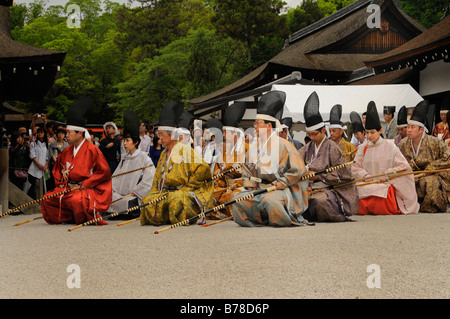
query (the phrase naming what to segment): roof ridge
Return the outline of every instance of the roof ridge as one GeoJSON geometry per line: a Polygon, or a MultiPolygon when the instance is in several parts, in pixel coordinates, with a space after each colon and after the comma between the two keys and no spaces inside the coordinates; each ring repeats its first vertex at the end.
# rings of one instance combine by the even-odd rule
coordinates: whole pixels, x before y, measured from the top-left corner
{"type": "Polygon", "coordinates": [[[372,3],[375,4],[379,3],[384,0],[358,0],[324,18],[313,23],[297,31],[290,35],[288,40],[288,44],[291,44],[306,36],[327,26],[332,23],[333,23],[342,18],[358,10],[362,7],[372,3]]]}

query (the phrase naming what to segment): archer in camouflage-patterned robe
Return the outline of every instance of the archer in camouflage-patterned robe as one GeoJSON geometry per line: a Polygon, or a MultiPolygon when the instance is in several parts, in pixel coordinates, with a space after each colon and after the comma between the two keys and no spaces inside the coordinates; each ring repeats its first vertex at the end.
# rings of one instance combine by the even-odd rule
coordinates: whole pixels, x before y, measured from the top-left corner
{"type": "MultiPolygon", "coordinates": [[[[450,149],[444,143],[436,137],[425,134],[418,151],[417,156],[414,156],[414,152],[411,139],[407,138],[402,139],[398,146],[400,150],[414,171],[430,170],[434,170],[446,168],[450,165],[450,149]]],[[[447,212],[449,186],[450,184],[450,171],[437,173],[417,178],[415,183],[421,212],[447,212]]]]}
{"type": "Polygon", "coordinates": [[[150,193],[141,201],[144,204],[168,194],[168,198],[142,208],[140,219],[141,225],[152,224],[152,225],[173,224],[186,220],[200,213],[202,209],[208,209],[212,207],[213,191],[213,181],[203,182],[211,177],[211,173],[209,165],[189,146],[177,141],[168,159],[167,148],[163,150],[159,159],[150,193]]]}
{"type": "MultiPolygon", "coordinates": [[[[246,162],[249,166],[245,166],[242,173],[244,180],[244,187],[251,187],[260,188],[264,185],[258,183],[259,179],[270,183],[280,181],[286,185],[286,188],[282,190],[276,190],[258,195],[250,199],[238,202],[232,205],[233,216],[235,222],[242,226],[261,226],[265,225],[274,226],[284,226],[301,225],[306,222],[302,215],[306,209],[308,204],[307,197],[307,181],[300,181],[301,176],[307,172],[304,164],[293,144],[282,138],[275,132],[272,136],[273,141],[268,143],[266,150],[264,155],[257,154],[255,147],[257,143],[253,143],[246,157],[246,162]]],[[[233,199],[247,195],[254,190],[245,190],[232,196],[233,199]]]]}
{"type": "MultiPolygon", "coordinates": [[[[347,167],[324,174],[317,175],[320,181],[310,184],[313,190],[309,200],[309,209],[303,216],[310,221],[324,221],[341,222],[349,220],[347,216],[358,213],[359,204],[359,200],[355,183],[341,188],[332,189],[330,186],[337,186],[341,183],[352,181],[351,167],[347,167]],[[316,189],[322,189],[319,191],[313,191],[316,189]]],[[[316,155],[315,154],[315,142],[310,142],[299,150],[300,156],[304,160],[310,171],[318,172],[334,166],[346,163],[348,160],[340,149],[337,144],[325,137],[316,155]]]]}

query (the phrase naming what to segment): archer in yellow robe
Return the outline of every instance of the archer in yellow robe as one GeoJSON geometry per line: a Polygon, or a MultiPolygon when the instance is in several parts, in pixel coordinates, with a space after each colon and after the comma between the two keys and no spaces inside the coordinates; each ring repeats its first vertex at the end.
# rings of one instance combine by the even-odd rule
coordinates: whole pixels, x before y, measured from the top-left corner
{"type": "Polygon", "coordinates": [[[342,137],[338,145],[339,147],[342,151],[349,161],[351,161],[355,158],[356,152],[356,147],[351,143],[347,141],[343,138],[342,137]]]}
{"type": "Polygon", "coordinates": [[[190,218],[200,213],[202,209],[206,210],[212,208],[213,202],[213,183],[211,180],[211,173],[209,165],[190,146],[177,142],[173,148],[171,153],[168,158],[167,148],[163,150],[158,162],[150,193],[145,196],[141,203],[144,204],[168,194],[167,198],[156,203],[150,204],[142,208],[140,219],[141,225],[151,224],[153,225],[174,224],[190,218]]]}

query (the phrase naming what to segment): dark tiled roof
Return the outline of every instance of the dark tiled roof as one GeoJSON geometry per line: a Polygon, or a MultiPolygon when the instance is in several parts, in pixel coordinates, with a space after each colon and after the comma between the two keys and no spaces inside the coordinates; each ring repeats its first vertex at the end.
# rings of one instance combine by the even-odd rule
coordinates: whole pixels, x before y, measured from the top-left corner
{"type": "Polygon", "coordinates": [[[332,24],[354,12],[357,11],[363,7],[367,7],[371,3],[377,4],[381,1],[373,0],[359,0],[354,2],[332,14],[304,28],[293,33],[289,38],[289,45],[299,40],[332,24]]]}
{"type": "Polygon", "coordinates": [[[396,62],[402,60],[412,59],[429,51],[450,46],[450,16],[448,16],[429,29],[401,46],[386,53],[377,56],[371,59],[367,59],[365,62],[366,66],[371,67],[378,67],[396,62]]]}
{"type": "Polygon", "coordinates": [[[11,36],[10,28],[9,7],[0,6],[0,62],[5,63],[16,63],[40,60],[41,61],[47,61],[56,59],[61,64],[65,56],[65,52],[54,51],[35,47],[24,44],[13,40],[11,36]]]}

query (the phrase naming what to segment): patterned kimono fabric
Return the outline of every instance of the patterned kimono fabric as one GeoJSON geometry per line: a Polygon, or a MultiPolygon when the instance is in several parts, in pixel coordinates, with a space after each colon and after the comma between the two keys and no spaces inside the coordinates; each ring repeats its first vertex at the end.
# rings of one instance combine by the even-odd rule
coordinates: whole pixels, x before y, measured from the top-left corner
{"type": "Polygon", "coordinates": [[[355,155],[356,147],[351,143],[347,141],[343,138],[342,137],[338,145],[340,149],[341,149],[343,153],[347,158],[348,161],[352,161],[354,159],[355,155]]]}
{"type": "Polygon", "coordinates": [[[386,125],[386,129],[384,133],[386,139],[391,139],[395,138],[396,135],[398,135],[397,121],[394,119],[392,119],[391,122],[386,125]]]}
{"type": "Polygon", "coordinates": [[[149,194],[145,196],[142,202],[144,204],[168,194],[168,198],[142,208],[140,220],[141,225],[151,224],[153,225],[174,224],[190,218],[200,213],[202,209],[208,209],[212,207],[213,201],[213,181],[203,182],[212,176],[209,165],[204,162],[201,156],[190,147],[178,141],[173,148],[171,153],[168,157],[167,148],[162,152],[156,170],[151,190],[149,194]]]}
{"type": "MultiPolygon", "coordinates": [[[[287,187],[283,190],[277,190],[258,195],[250,199],[238,202],[232,205],[233,216],[236,223],[242,226],[248,227],[257,226],[278,226],[282,227],[295,225],[298,226],[303,224],[306,220],[301,216],[307,207],[307,181],[300,181],[301,176],[306,173],[306,168],[296,149],[293,144],[286,140],[279,137],[275,131],[268,140],[267,146],[258,151],[258,146],[256,142],[251,144],[246,159],[246,165],[243,171],[244,183],[244,187],[250,187],[258,189],[267,188],[277,181],[283,181],[287,187]]],[[[237,194],[233,194],[232,199],[246,195],[254,190],[245,190],[237,194]]]]}
{"type": "Polygon", "coordinates": [[[151,189],[155,172],[155,168],[151,159],[147,154],[139,149],[137,149],[132,155],[128,153],[124,155],[119,163],[117,168],[113,174],[114,175],[140,168],[146,166],[151,165],[150,167],[131,173],[113,178],[112,183],[112,188],[113,192],[112,203],[108,210],[110,212],[117,212],[127,210],[129,201],[137,200],[136,204],[140,205],[142,200],[151,190],[151,189]],[[126,196],[130,194],[134,194],[137,196],[126,196]]]}
{"type": "MultiPolygon", "coordinates": [[[[46,200],[41,203],[41,208],[44,219],[48,224],[73,223],[79,224],[100,217],[100,215],[94,214],[106,211],[110,205],[112,198],[112,188],[111,173],[107,162],[100,149],[85,139],[74,158],[73,153],[74,145],[67,146],[58,157],[53,170],[56,188],[43,196],[51,195],[69,188],[74,184],[83,185],[87,189],[77,190],[64,195],[56,197],[46,200]],[[63,184],[65,188],[58,187],[63,184]]],[[[103,219],[97,224],[107,224],[103,219]]]]}
{"type": "MultiPolygon", "coordinates": [[[[350,168],[347,167],[325,174],[318,175],[320,182],[309,183],[313,191],[309,199],[309,206],[308,210],[303,216],[310,221],[320,221],[341,222],[350,220],[347,216],[357,214],[359,201],[355,184],[344,187],[333,189],[328,187],[353,180],[350,168]]],[[[321,171],[328,168],[349,162],[340,149],[337,144],[325,137],[316,155],[315,152],[315,143],[310,142],[304,147],[299,152],[302,158],[311,171],[321,171]]]]}
{"type": "Polygon", "coordinates": [[[433,129],[432,136],[439,137],[440,134],[441,136],[440,140],[441,139],[444,141],[450,138],[448,122],[445,126],[443,122],[439,122],[441,123],[436,124],[435,128],[433,129]]]}
{"type": "MultiPolygon", "coordinates": [[[[214,192],[213,196],[214,200],[214,207],[228,202],[232,200],[232,195],[242,192],[243,181],[242,178],[242,168],[241,168],[233,172],[229,173],[222,177],[215,180],[214,192]]],[[[242,164],[245,160],[245,155],[248,151],[249,147],[247,143],[236,143],[236,145],[224,144],[223,160],[219,163],[214,164],[213,176],[224,172],[230,169],[235,165],[242,164]]],[[[223,219],[232,216],[232,207],[230,205],[216,212],[210,214],[205,218],[210,219],[223,219]]]]}
{"type": "MultiPolygon", "coordinates": [[[[388,183],[382,183],[370,184],[358,187],[359,203],[359,214],[364,215],[368,214],[381,215],[406,214],[418,213],[419,209],[413,175],[407,175],[405,176],[393,179],[388,183]]],[[[352,167],[352,176],[357,179],[367,176],[382,174],[406,169],[403,173],[412,171],[408,163],[398,148],[392,140],[386,140],[380,137],[376,143],[368,142],[364,143],[359,149],[356,155],[355,162],[352,167]]]]}
{"type": "MultiPolygon", "coordinates": [[[[414,171],[433,170],[448,168],[450,164],[450,150],[442,141],[435,137],[425,134],[416,152],[412,145],[412,141],[408,138],[403,139],[399,144],[400,150],[414,171]]],[[[416,189],[420,206],[420,211],[432,213],[437,212],[447,212],[449,186],[450,184],[450,172],[446,171],[416,178],[416,189]]]]}

